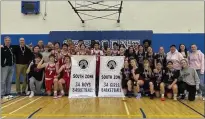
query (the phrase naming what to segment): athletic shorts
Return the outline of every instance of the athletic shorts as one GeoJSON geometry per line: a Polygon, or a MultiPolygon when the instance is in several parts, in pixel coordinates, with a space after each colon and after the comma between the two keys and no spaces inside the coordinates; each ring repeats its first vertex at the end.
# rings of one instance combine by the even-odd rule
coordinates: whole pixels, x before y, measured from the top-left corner
{"type": "Polygon", "coordinates": [[[128,88],[127,83],[129,80],[123,79],[122,78],[121,86],[122,84],[122,89],[127,89],[128,88]]]}
{"type": "Polygon", "coordinates": [[[160,83],[154,82],[153,81],[154,87],[155,92],[156,91],[160,91],[160,85],[161,81],[160,83]]]}
{"type": "Polygon", "coordinates": [[[50,79],[52,80],[45,80],[45,83],[46,91],[51,91],[52,89],[54,79],[50,79]]]}
{"type": "Polygon", "coordinates": [[[165,92],[168,93],[173,93],[172,88],[170,89],[168,89],[168,86],[171,84],[165,84],[165,92]]]}
{"type": "Polygon", "coordinates": [[[143,86],[144,90],[148,90],[150,87],[149,83],[152,81],[149,80],[144,80],[144,85],[143,86]]]}

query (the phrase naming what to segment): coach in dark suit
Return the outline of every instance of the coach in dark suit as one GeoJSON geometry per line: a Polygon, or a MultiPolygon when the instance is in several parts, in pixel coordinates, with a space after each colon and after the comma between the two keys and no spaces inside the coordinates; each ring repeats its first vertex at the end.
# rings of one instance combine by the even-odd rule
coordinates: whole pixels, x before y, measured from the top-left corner
{"type": "Polygon", "coordinates": [[[5,37],[4,40],[4,46],[1,47],[1,97],[5,96],[12,97],[10,94],[11,92],[11,87],[12,79],[14,72],[14,65],[15,61],[14,50],[10,45],[11,44],[11,40],[10,37],[5,37]]]}

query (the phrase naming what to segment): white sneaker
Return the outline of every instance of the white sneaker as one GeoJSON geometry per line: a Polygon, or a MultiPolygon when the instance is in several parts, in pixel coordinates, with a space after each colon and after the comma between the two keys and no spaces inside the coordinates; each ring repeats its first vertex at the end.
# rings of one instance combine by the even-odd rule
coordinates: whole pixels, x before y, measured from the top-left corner
{"type": "Polygon", "coordinates": [[[8,98],[14,98],[14,96],[10,95],[8,95],[8,98]]]}
{"type": "Polygon", "coordinates": [[[176,101],[177,99],[177,97],[172,98],[176,101]]]}
{"type": "Polygon", "coordinates": [[[205,101],[205,97],[203,97],[202,100],[205,101]]]}
{"type": "Polygon", "coordinates": [[[31,91],[27,91],[26,94],[27,96],[31,94],[31,91]]]}
{"type": "Polygon", "coordinates": [[[29,96],[29,98],[32,98],[34,96],[34,92],[32,90],[29,96]]]}

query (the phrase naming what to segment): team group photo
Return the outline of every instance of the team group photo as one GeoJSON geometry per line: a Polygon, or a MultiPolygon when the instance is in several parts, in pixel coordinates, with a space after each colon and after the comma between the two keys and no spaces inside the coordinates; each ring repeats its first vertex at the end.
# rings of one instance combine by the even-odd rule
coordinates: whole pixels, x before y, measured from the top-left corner
{"type": "Polygon", "coordinates": [[[21,18],[16,14],[17,22],[14,24],[28,24],[15,31],[15,25],[12,26],[8,23],[11,18],[3,13],[4,17],[2,21],[3,33],[1,37],[1,118],[91,118],[195,118],[205,118],[205,111],[204,107],[205,95],[205,85],[204,74],[205,70],[204,55],[204,33],[201,33],[202,29],[202,22],[200,18],[202,7],[201,2],[185,3],[187,2],[165,2],[115,1],[72,1],[39,1],[3,2],[2,10],[7,10],[9,14],[16,9],[17,4],[22,6],[21,18]],[[68,23],[62,18],[60,12],[65,15],[66,12],[62,9],[67,9],[73,18],[65,17],[68,23]],[[170,16],[180,18],[169,23],[170,16]],[[140,16],[146,18],[150,18],[151,22],[141,20],[140,16]],[[29,31],[28,26],[32,21],[33,30],[29,31]],[[12,5],[16,8],[9,10],[6,6],[12,5]],[[151,18],[155,13],[159,18],[151,18]],[[185,9],[190,8],[189,11],[182,11],[183,7],[185,9]],[[58,9],[60,14],[53,15],[58,9]],[[196,24],[191,25],[195,21],[194,17],[197,18],[196,24]],[[69,10],[65,5],[70,5],[69,10]],[[70,26],[68,31],[66,25],[70,26]],[[179,14],[184,14],[184,19],[181,15],[179,14]],[[143,5],[145,9],[141,9],[143,5]],[[134,9],[138,12],[134,13],[134,9]]]}

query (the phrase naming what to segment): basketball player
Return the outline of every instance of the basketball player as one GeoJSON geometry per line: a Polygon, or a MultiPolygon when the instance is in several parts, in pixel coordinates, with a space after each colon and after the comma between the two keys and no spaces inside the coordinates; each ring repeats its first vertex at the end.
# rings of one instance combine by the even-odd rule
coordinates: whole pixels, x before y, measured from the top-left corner
{"type": "Polygon", "coordinates": [[[125,50],[124,46],[123,48],[122,46],[119,51],[119,56],[124,56],[125,50]]]}
{"type": "Polygon", "coordinates": [[[91,55],[96,55],[96,90],[97,88],[96,93],[98,96],[98,91],[99,81],[99,77],[100,63],[100,56],[103,56],[104,55],[102,50],[100,50],[100,46],[99,42],[95,42],[94,44],[94,48],[95,49],[91,50],[91,55]]]}
{"type": "Polygon", "coordinates": [[[70,56],[71,55],[68,51],[68,46],[65,42],[62,46],[62,49],[59,56],[59,62],[58,60],[59,64],[59,68],[60,67],[66,62],[63,61],[65,61],[64,57],[68,55],[70,56]]]}
{"type": "Polygon", "coordinates": [[[180,86],[181,89],[182,87],[183,96],[182,94],[181,99],[184,99],[185,97],[184,90],[187,90],[189,92],[188,95],[188,99],[189,101],[193,101],[195,100],[196,90],[200,90],[199,89],[200,80],[197,73],[195,69],[188,66],[188,61],[185,59],[183,59],[182,61],[181,59],[182,69],[180,72],[180,77],[181,77],[183,82],[180,86]]]}
{"type": "Polygon", "coordinates": [[[143,42],[144,49],[145,55],[147,53],[148,47],[152,46],[151,45],[151,40],[145,39],[143,42]]]}
{"type": "MultiPolygon", "coordinates": [[[[58,75],[59,73],[60,75],[54,79],[54,98],[56,98],[64,96],[64,93],[65,95],[63,84],[65,87],[66,94],[68,92],[70,83],[70,79],[71,63],[71,59],[69,55],[66,55],[65,58],[65,64],[64,64],[59,68],[61,69],[56,68],[58,69],[57,71],[58,75]],[[57,91],[60,90],[60,95],[57,95],[57,91]]],[[[59,67],[58,65],[60,64],[57,64],[57,67],[59,67]]]]}
{"type": "Polygon", "coordinates": [[[125,57],[130,60],[131,59],[136,59],[136,56],[133,46],[129,46],[129,47],[125,52],[125,57]]]}
{"type": "MultiPolygon", "coordinates": [[[[138,89],[136,89],[140,87],[138,87],[138,83],[140,83],[138,79],[139,79],[140,73],[140,71],[138,67],[137,68],[137,63],[135,59],[130,59],[130,63],[131,67],[130,66],[131,70],[130,68],[131,73],[130,80],[128,82],[129,87],[131,84],[133,89],[134,86],[134,95],[136,95],[138,96],[139,99],[141,96],[139,98],[138,93],[138,89]]],[[[133,92],[128,92],[128,94],[127,92],[128,96],[133,96],[133,94],[130,94],[133,92]]]]}
{"type": "Polygon", "coordinates": [[[112,53],[111,48],[108,47],[105,52],[105,56],[112,56],[112,53]]]}
{"type": "Polygon", "coordinates": [[[119,54],[119,47],[118,43],[114,42],[116,43],[113,43],[113,48],[112,53],[111,51],[112,56],[118,56],[119,54]]]}
{"type": "Polygon", "coordinates": [[[49,46],[47,44],[44,48],[44,52],[41,53],[43,57],[45,63],[48,63],[49,61],[49,57],[51,53],[50,51],[49,53],[49,46]]]}
{"type": "Polygon", "coordinates": [[[78,52],[77,51],[77,55],[87,55],[88,54],[87,51],[86,47],[84,43],[80,44],[79,48],[80,48],[78,52]]]}
{"type": "Polygon", "coordinates": [[[140,78],[143,82],[143,85],[140,86],[143,86],[144,92],[150,91],[150,99],[153,99],[154,97],[154,86],[152,82],[151,83],[152,75],[152,70],[150,66],[149,61],[146,59],[145,59],[143,64],[143,68],[141,68],[140,74],[140,78]]]}
{"type": "Polygon", "coordinates": [[[165,48],[161,47],[160,46],[159,51],[155,56],[154,60],[155,64],[155,68],[157,64],[157,62],[160,62],[162,64],[163,68],[166,68],[166,61],[167,63],[166,59],[166,55],[164,51],[164,49],[165,48]]]}
{"type": "Polygon", "coordinates": [[[163,77],[165,73],[165,71],[162,66],[161,62],[158,62],[156,65],[156,67],[153,71],[153,80],[154,88],[156,96],[156,97],[160,97],[160,93],[161,95],[161,101],[165,101],[164,92],[165,94],[163,79],[163,77]]]}
{"type": "Polygon", "coordinates": [[[180,75],[178,70],[174,69],[173,64],[173,62],[169,61],[167,63],[167,70],[166,68],[165,73],[163,77],[166,91],[167,95],[167,97],[171,99],[173,97],[174,100],[177,100],[178,88],[177,83],[176,85],[177,81],[177,80],[179,76],[180,75]],[[172,91],[174,94],[174,96],[172,96],[172,91]]]}
{"type": "Polygon", "coordinates": [[[45,81],[46,91],[49,96],[51,95],[52,87],[54,78],[56,75],[56,70],[57,68],[55,62],[55,55],[51,54],[49,57],[49,62],[47,63],[43,63],[44,60],[42,59],[38,65],[37,68],[40,69],[45,68],[45,81]]]}
{"type": "Polygon", "coordinates": [[[137,62],[139,66],[139,68],[143,68],[143,63],[145,56],[144,49],[142,45],[139,45],[139,47],[138,51],[136,55],[137,62]]]}
{"type": "Polygon", "coordinates": [[[133,83],[130,78],[131,74],[130,67],[129,68],[129,63],[126,59],[124,62],[124,66],[121,70],[122,80],[121,84],[122,82],[122,88],[124,92],[124,94],[130,97],[132,95],[129,95],[134,93],[130,93],[133,91],[133,86],[132,87],[133,84],[133,83]],[[131,83],[132,85],[130,85],[131,83]]]}
{"type": "Polygon", "coordinates": [[[152,68],[150,69],[154,69],[154,61],[155,53],[154,55],[153,51],[151,47],[148,47],[146,57],[146,59],[148,59],[150,67],[152,68]]]}
{"type": "Polygon", "coordinates": [[[60,43],[59,42],[55,42],[54,45],[54,50],[52,50],[51,55],[52,53],[55,57],[55,61],[56,63],[59,59],[60,54],[61,50],[60,47],[60,43]]]}

